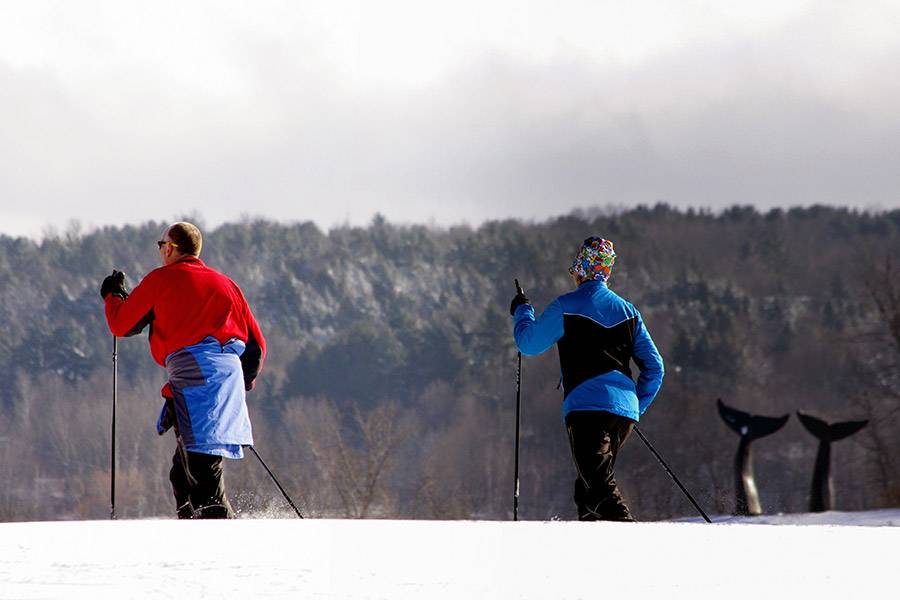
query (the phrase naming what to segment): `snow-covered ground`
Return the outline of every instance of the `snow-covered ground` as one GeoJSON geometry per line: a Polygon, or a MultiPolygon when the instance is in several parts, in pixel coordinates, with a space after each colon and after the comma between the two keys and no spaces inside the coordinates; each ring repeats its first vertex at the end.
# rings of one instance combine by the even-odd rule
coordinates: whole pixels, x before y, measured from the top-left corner
{"type": "Polygon", "coordinates": [[[687,522],[622,524],[562,522],[438,522],[430,521],[241,519],[227,522],[158,520],[18,523],[0,524],[0,599],[47,599],[207,598],[418,599],[518,599],[674,598],[759,599],[900,598],[900,570],[896,552],[900,546],[900,510],[775,516],[752,519],[727,519],[711,524],[687,522]]]}

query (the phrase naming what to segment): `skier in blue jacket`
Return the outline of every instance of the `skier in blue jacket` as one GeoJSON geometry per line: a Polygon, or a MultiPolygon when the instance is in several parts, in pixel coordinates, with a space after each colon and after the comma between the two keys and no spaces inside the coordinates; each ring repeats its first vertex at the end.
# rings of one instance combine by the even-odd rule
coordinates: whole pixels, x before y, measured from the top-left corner
{"type": "Polygon", "coordinates": [[[615,481],[614,467],[617,454],[636,423],[647,409],[660,389],[664,372],[663,361],[636,308],[608,288],[607,284],[616,256],[612,242],[598,237],[591,237],[584,240],[569,270],[578,289],[555,299],[536,320],[533,307],[522,290],[518,289],[510,307],[516,344],[523,355],[539,355],[557,343],[564,391],[563,415],[577,472],[574,495],[579,519],[586,521],[605,520],[634,521],[615,481]],[[633,360],[640,372],[635,384],[630,366],[633,360]]]}

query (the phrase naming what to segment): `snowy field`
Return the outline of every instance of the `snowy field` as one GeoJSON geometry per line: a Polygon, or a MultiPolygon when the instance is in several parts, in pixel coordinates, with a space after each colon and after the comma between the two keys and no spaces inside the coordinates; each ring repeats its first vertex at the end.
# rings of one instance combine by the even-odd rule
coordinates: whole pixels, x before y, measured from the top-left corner
{"type": "Polygon", "coordinates": [[[471,522],[249,519],[221,522],[158,520],[18,523],[0,524],[0,599],[95,599],[160,598],[225,600],[235,598],[388,599],[523,599],[674,598],[759,599],[900,598],[900,572],[897,554],[900,543],[900,510],[857,513],[773,516],[750,519],[717,519],[715,524],[684,522],[617,524],[562,522],[471,522]]]}

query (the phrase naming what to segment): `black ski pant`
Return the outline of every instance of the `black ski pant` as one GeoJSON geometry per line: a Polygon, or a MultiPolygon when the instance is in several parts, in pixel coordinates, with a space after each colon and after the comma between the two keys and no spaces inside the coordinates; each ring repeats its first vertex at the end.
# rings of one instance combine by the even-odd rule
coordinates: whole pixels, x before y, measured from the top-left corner
{"type": "Polygon", "coordinates": [[[571,411],[565,420],[571,449],[578,476],[575,481],[574,497],[579,520],[586,521],[608,520],[617,521],[634,521],[617,486],[614,470],[617,454],[634,427],[635,421],[606,411],[571,411]]]}
{"type": "Polygon", "coordinates": [[[171,482],[176,503],[177,515],[179,519],[197,518],[202,519],[218,519],[235,518],[234,512],[226,496],[224,487],[223,458],[219,456],[185,451],[180,443],[176,449],[169,477],[171,482]]]}

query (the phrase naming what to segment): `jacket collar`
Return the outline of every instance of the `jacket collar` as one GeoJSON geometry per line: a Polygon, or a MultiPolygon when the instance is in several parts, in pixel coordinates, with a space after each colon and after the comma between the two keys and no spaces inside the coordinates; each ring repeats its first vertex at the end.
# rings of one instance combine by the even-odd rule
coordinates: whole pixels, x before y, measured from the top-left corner
{"type": "Polygon", "coordinates": [[[181,258],[175,262],[170,265],[170,266],[187,263],[193,263],[198,264],[202,266],[205,266],[202,260],[195,256],[188,255],[181,258]]]}
{"type": "Polygon", "coordinates": [[[607,287],[607,283],[601,280],[587,280],[578,285],[578,289],[592,287],[607,287]]]}

